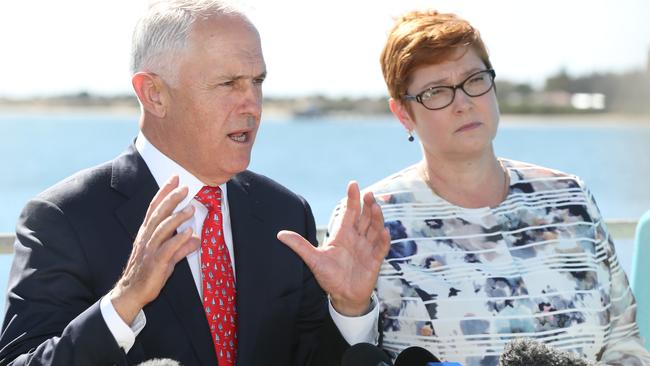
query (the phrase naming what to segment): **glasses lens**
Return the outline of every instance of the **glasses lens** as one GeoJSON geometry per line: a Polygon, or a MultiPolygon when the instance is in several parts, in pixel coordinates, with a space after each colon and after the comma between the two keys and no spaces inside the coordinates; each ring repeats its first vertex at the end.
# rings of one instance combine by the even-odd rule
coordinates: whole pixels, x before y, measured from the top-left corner
{"type": "MultiPolygon", "coordinates": [[[[427,108],[433,110],[445,108],[453,102],[455,91],[458,86],[440,86],[428,89],[418,95],[419,101],[427,108]]],[[[493,86],[493,70],[484,70],[469,76],[459,87],[470,97],[478,97],[488,92],[493,86]]]]}
{"type": "Polygon", "coordinates": [[[437,109],[442,108],[449,104],[453,100],[454,94],[454,89],[447,87],[434,87],[423,92],[421,95],[422,104],[426,107],[430,109],[437,109]]]}
{"type": "Polygon", "coordinates": [[[462,87],[467,94],[472,97],[479,96],[487,92],[492,86],[493,80],[491,74],[487,70],[475,74],[471,76],[463,83],[462,87]]]}

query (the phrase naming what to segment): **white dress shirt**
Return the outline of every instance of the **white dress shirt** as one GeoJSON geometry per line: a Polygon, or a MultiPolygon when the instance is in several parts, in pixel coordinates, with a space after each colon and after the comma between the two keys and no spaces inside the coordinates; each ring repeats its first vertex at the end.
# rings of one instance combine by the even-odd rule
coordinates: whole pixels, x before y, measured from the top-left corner
{"type": "MultiPolygon", "coordinates": [[[[148,141],[142,132],[140,132],[135,143],[136,148],[148,167],[159,187],[163,186],[173,174],[179,176],[179,186],[187,186],[189,190],[187,197],[174,209],[175,213],[190,205],[194,206],[195,210],[193,217],[178,227],[179,232],[190,227],[195,235],[200,234],[204,220],[207,214],[207,208],[202,204],[193,198],[204,185],[202,182],[164,154],[148,141]]],[[[371,309],[367,314],[359,317],[347,317],[340,314],[329,304],[329,311],[334,322],[345,339],[351,345],[362,342],[376,342],[378,331],[376,326],[379,313],[376,297],[373,293],[371,309]]],[[[110,296],[104,296],[100,303],[100,307],[102,315],[119,346],[128,352],[135,342],[135,338],[146,325],[146,320],[143,310],[139,313],[131,326],[127,325],[117,313],[110,300],[110,296]]],[[[227,186],[225,182],[220,187],[222,191],[222,219],[224,238],[231,257],[233,271],[236,278],[232,234],[227,196],[227,186]]],[[[197,290],[197,296],[201,299],[202,284],[201,279],[199,250],[189,254],[186,258],[192,273],[197,290]]]]}

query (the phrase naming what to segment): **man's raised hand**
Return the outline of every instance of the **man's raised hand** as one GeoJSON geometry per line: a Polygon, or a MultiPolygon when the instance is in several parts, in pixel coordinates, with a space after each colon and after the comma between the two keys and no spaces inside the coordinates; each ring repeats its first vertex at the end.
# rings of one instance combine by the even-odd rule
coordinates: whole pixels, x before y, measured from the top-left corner
{"type": "Polygon", "coordinates": [[[190,228],[176,234],[177,228],[184,222],[191,218],[194,213],[194,207],[190,205],[178,212],[173,213],[174,208],[188,195],[188,187],[179,187],[179,180],[177,176],[173,176],[168,181],[158,192],[150,204],[144,220],[137,234],[129,260],[122,276],[109,294],[116,311],[125,322],[130,325],[143,307],[158,296],[177,263],[200,246],[200,239],[192,235],[190,228]]]}
{"type": "Polygon", "coordinates": [[[316,248],[299,234],[291,231],[280,231],[276,237],[299,255],[311,270],[320,285],[330,296],[334,308],[342,315],[351,316],[363,315],[368,309],[371,295],[376,283],[380,267],[390,247],[390,236],[384,225],[381,209],[371,192],[364,194],[362,208],[359,188],[357,182],[349,182],[347,190],[347,201],[334,223],[329,237],[324,244],[316,248]]]}

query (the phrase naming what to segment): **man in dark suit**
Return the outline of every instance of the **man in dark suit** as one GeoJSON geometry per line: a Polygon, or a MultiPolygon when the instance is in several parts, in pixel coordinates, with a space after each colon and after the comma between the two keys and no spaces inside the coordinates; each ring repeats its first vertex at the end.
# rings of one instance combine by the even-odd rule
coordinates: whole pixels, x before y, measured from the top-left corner
{"type": "Polygon", "coordinates": [[[131,148],[112,161],[78,173],[49,189],[28,203],[18,222],[14,261],[9,280],[8,304],[0,340],[0,365],[127,365],[161,357],[175,359],[186,365],[337,365],[347,344],[373,336],[376,308],[370,299],[377,271],[388,248],[388,237],[379,208],[370,194],[364,195],[362,209],[357,185],[348,186],[348,206],[325,245],[315,249],[315,224],[309,207],[303,199],[269,179],[246,170],[261,115],[261,86],[266,74],[259,34],[243,13],[212,0],[177,0],[153,5],[135,29],[132,82],[142,108],[139,134],[131,148]],[[349,323],[360,319],[371,327],[361,331],[349,323]]]}

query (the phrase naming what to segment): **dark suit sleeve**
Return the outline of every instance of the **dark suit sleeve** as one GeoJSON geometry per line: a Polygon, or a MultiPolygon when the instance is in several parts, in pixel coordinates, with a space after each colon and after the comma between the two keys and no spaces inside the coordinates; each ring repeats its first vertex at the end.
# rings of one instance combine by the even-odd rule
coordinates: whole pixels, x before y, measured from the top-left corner
{"type": "Polygon", "coordinates": [[[119,347],[103,319],[99,307],[99,298],[105,294],[94,294],[92,274],[75,230],[59,207],[43,199],[34,199],[26,207],[17,223],[15,253],[9,279],[7,306],[0,342],[0,365],[126,365],[126,356],[119,347]]]}
{"type": "MultiPolygon", "coordinates": [[[[343,353],[349,346],[340,333],[330,316],[327,304],[328,299],[318,284],[311,271],[304,265],[303,293],[300,316],[301,321],[297,324],[300,344],[294,363],[295,366],[309,365],[314,366],[332,366],[339,365],[343,353]]],[[[314,246],[318,246],[316,236],[317,232],[313,215],[307,202],[302,199],[305,210],[306,221],[305,236],[314,246]]]]}

